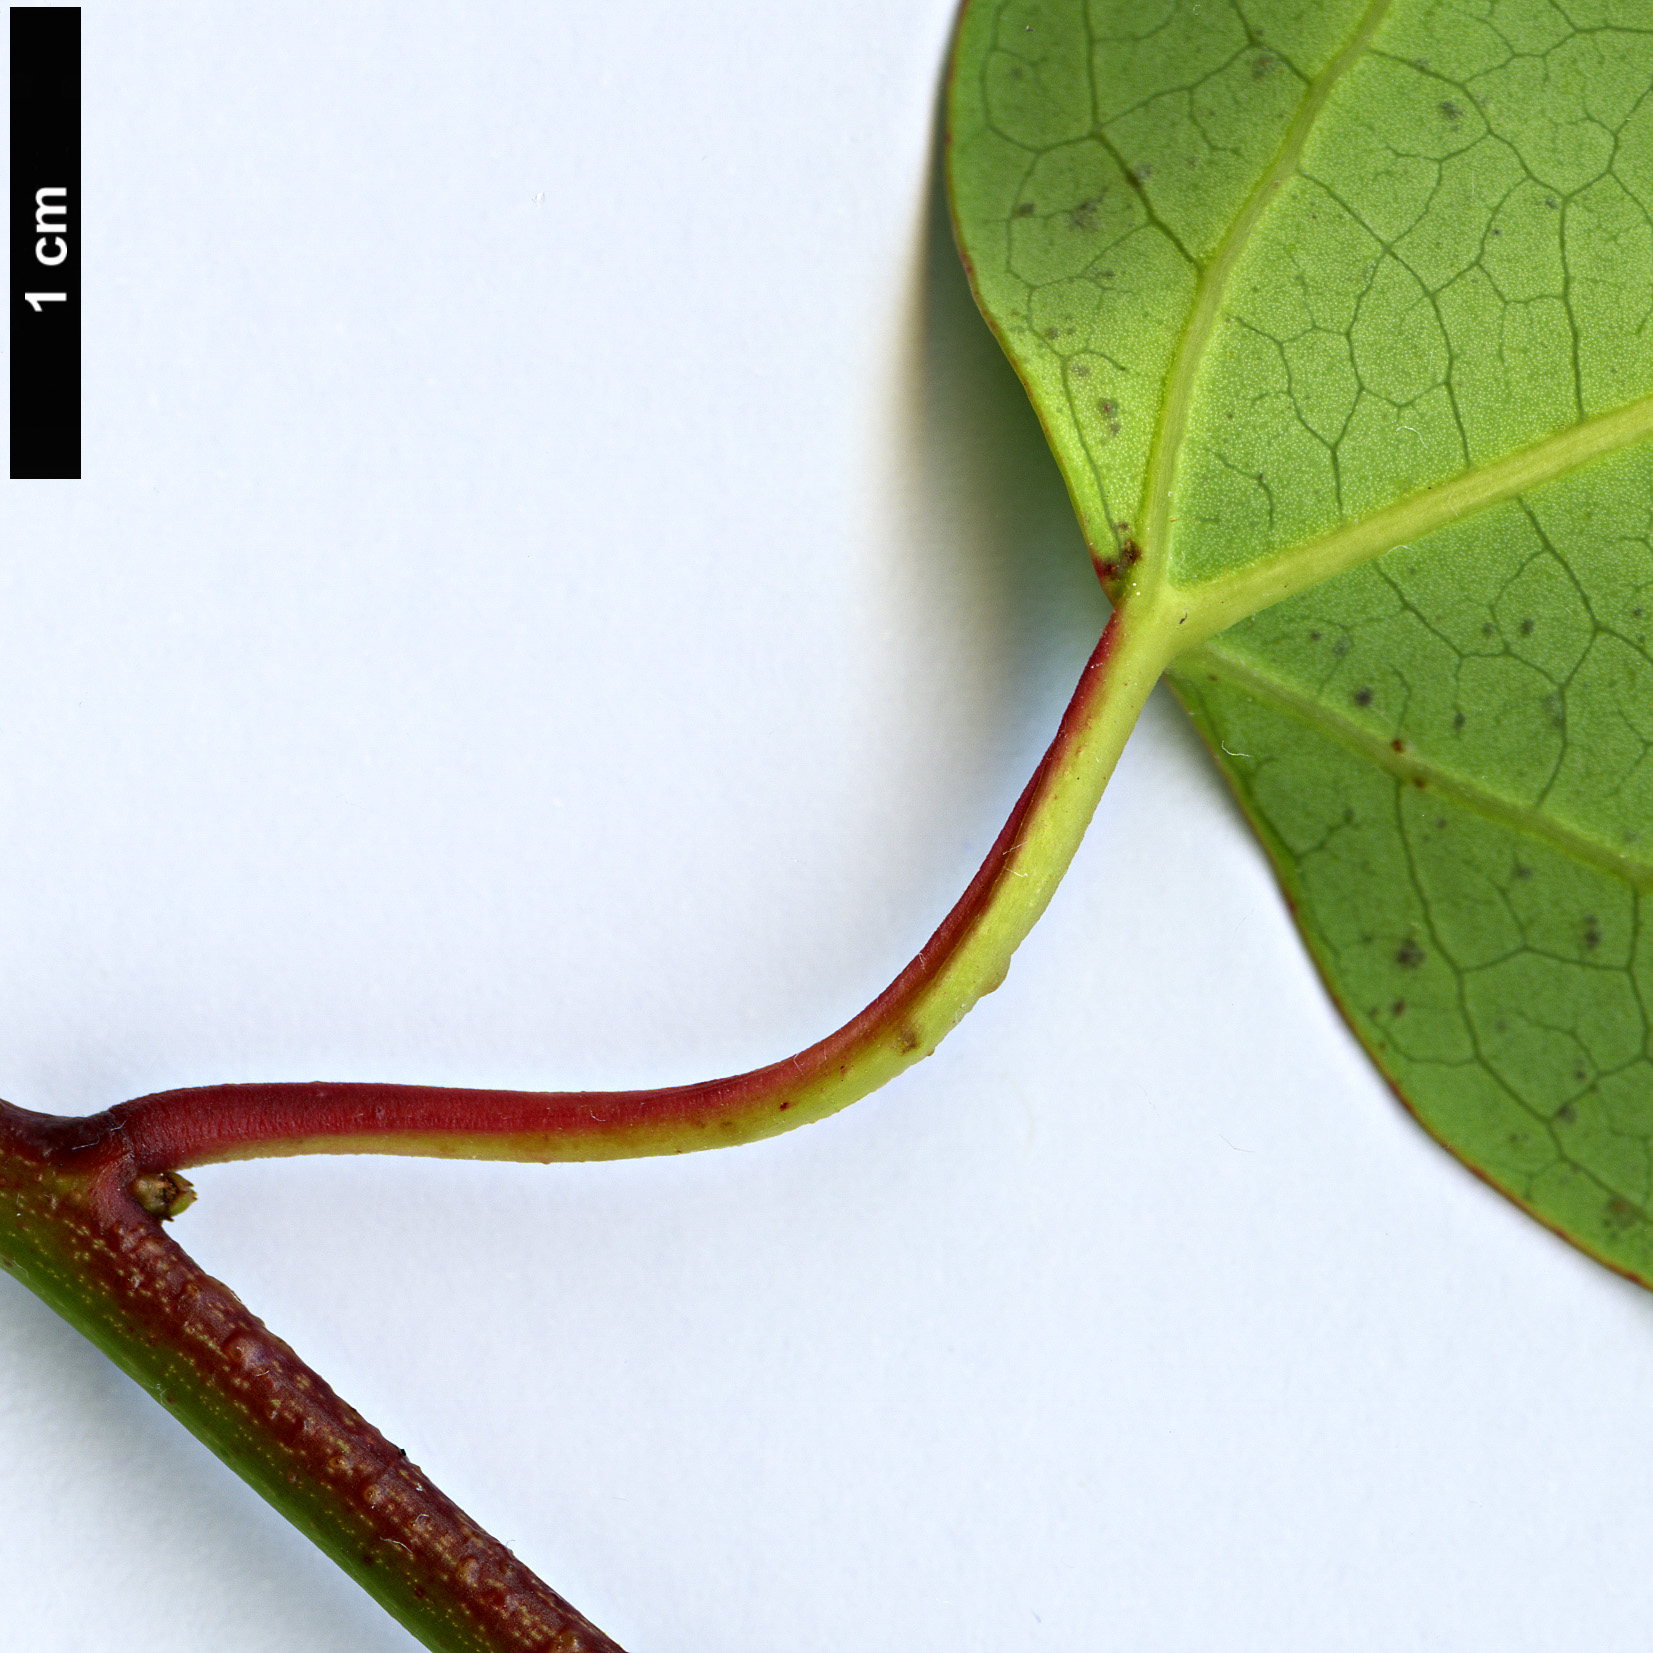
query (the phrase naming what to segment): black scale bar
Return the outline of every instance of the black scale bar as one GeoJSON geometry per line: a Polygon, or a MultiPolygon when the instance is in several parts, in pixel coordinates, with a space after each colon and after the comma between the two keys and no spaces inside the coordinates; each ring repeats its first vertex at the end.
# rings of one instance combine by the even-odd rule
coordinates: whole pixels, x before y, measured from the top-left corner
{"type": "Polygon", "coordinates": [[[81,420],[80,7],[10,7],[11,267],[10,324],[10,475],[12,479],[78,479],[81,474],[81,420]]]}

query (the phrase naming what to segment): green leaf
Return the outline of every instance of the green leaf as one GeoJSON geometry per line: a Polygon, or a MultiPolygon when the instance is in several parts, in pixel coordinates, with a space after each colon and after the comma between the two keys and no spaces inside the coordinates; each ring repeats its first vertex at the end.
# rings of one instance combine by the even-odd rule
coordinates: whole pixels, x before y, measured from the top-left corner
{"type": "Polygon", "coordinates": [[[1653,944],[1641,924],[1653,869],[1653,149],[1653,16],[1630,0],[1487,4],[1482,0],[1159,0],[973,0],[961,24],[952,97],[952,179],[959,237],[982,303],[1044,420],[1098,564],[1117,601],[1162,617],[1176,684],[1267,846],[1332,993],[1374,1058],[1431,1132],[1502,1190],[1602,1261],[1653,1284],[1653,944]]]}

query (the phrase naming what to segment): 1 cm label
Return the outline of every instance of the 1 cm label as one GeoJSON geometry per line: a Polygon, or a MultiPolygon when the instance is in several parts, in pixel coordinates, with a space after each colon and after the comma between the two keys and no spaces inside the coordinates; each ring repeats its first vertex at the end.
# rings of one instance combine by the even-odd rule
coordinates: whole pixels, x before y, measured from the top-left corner
{"type": "MultiPolygon", "coordinates": [[[[63,264],[68,256],[67,189],[63,186],[47,186],[35,192],[36,261],[44,266],[53,267],[63,264]]],[[[63,292],[24,292],[23,297],[37,313],[43,313],[42,305],[49,302],[66,302],[68,296],[63,292]]]]}

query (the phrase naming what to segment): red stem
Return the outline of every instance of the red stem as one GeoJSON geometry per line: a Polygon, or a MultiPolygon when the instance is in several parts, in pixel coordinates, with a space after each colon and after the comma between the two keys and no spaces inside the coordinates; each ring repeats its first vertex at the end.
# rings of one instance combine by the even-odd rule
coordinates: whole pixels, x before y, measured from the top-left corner
{"type": "Polygon", "coordinates": [[[402,1452],[344,1401],[226,1287],[203,1271],[131,1196],[134,1164],[118,1155],[65,1173],[41,1152],[39,1117],[0,1104],[0,1262],[63,1313],[424,1640],[455,1653],[622,1653],[621,1649],[444,1496],[402,1452]]]}
{"type": "Polygon", "coordinates": [[[78,1120],[28,1113],[0,1102],[0,1262],[63,1312],[432,1646],[464,1653],[619,1653],[619,1649],[456,1508],[236,1299],[167,1238],[153,1214],[171,1208],[142,1178],[215,1159],[320,1150],[487,1154],[490,1143],[517,1158],[593,1157],[671,1151],[764,1135],[847,1102],[924,1054],[979,993],[1042,904],[1044,884],[1011,886],[1023,834],[1046,829],[1036,813],[1047,800],[1059,811],[1067,761],[1087,762],[1080,749],[1110,691],[1105,669],[1122,639],[1117,615],[1102,634],[1052,743],[973,881],[916,958],[860,1016],[796,1057],[731,1078],[653,1090],[600,1093],[531,1093],[380,1084],[283,1083],[217,1086],[157,1093],[78,1120]],[[989,915],[1005,928],[977,955],[960,954],[989,915]]]}

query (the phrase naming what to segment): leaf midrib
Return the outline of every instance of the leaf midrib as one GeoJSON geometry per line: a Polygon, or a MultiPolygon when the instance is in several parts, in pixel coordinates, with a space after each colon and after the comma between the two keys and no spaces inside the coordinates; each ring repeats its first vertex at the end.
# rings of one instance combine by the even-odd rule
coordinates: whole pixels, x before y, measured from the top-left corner
{"type": "Polygon", "coordinates": [[[1335,85],[1364,54],[1392,1],[1373,0],[1345,45],[1310,85],[1275,158],[1248,197],[1200,279],[1190,314],[1169,375],[1144,481],[1142,542],[1149,558],[1163,568],[1170,552],[1167,537],[1171,493],[1191,417],[1194,385],[1222,307],[1228,283],[1260,218],[1278,189],[1296,172],[1305,145],[1335,85]]]}
{"type": "Polygon", "coordinates": [[[1410,750],[1395,752],[1391,743],[1335,714],[1319,699],[1287,687],[1254,668],[1208,645],[1185,654],[1176,664],[1176,674],[1216,676],[1258,698],[1263,699],[1341,742],[1344,746],[1398,780],[1423,784],[1441,796],[1491,822],[1518,830],[1565,855],[1631,883],[1637,890],[1653,890],[1653,864],[1614,850],[1527,807],[1510,801],[1444,767],[1439,761],[1418,756],[1410,750]]]}

